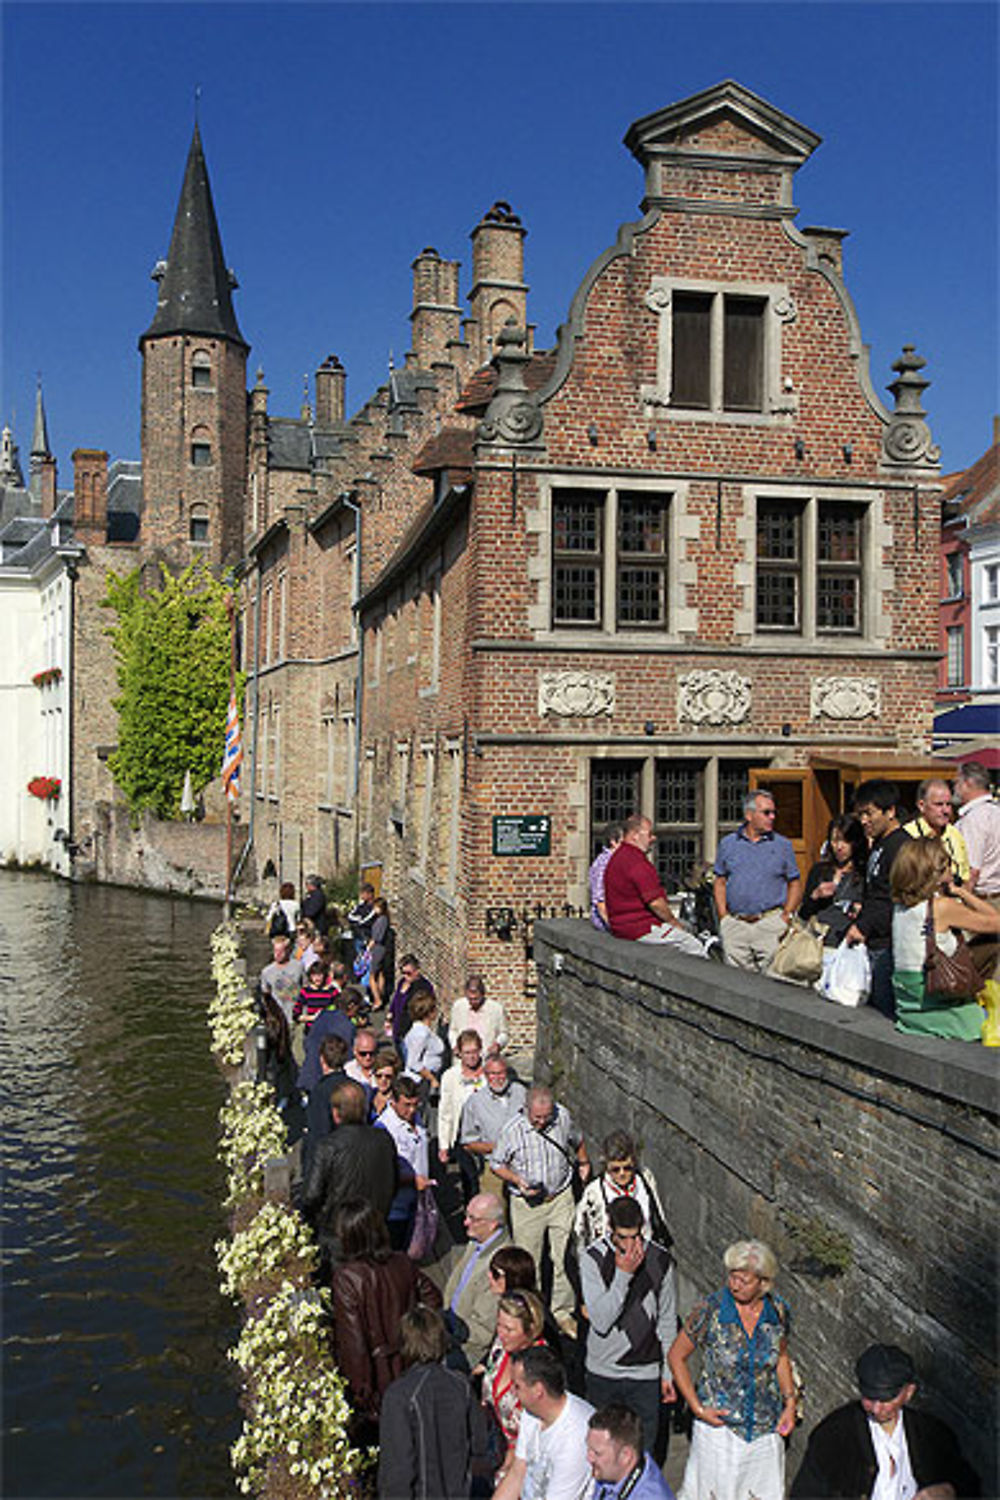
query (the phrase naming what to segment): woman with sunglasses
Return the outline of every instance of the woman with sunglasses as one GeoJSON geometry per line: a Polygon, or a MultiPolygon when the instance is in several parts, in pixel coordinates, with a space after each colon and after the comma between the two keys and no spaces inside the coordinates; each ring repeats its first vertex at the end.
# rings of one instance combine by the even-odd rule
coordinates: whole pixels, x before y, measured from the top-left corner
{"type": "Polygon", "coordinates": [[[498,1305],[496,1335],[484,1362],[482,1390],[483,1404],[492,1415],[490,1445],[497,1483],[501,1480],[514,1456],[522,1413],[522,1408],[514,1387],[511,1356],[528,1348],[545,1342],[543,1335],[545,1316],[543,1303],[535,1292],[528,1290],[510,1290],[501,1295],[498,1305]]]}
{"type": "Polygon", "coordinates": [[[379,1047],[376,1052],[372,1074],[375,1091],[371,1101],[371,1117],[372,1121],[378,1118],[392,1099],[392,1085],[402,1066],[402,1061],[397,1051],[391,1047],[379,1047]]]}
{"type": "Polygon", "coordinates": [[[647,1236],[666,1248],[673,1243],[667,1228],[655,1180],[648,1169],[640,1167],[637,1148],[632,1137],[622,1131],[614,1131],[605,1138],[603,1145],[604,1170],[588,1183],[577,1207],[574,1226],[579,1250],[583,1253],[594,1241],[609,1234],[608,1208],[615,1199],[625,1196],[636,1199],[643,1213],[644,1227],[647,1236]]]}

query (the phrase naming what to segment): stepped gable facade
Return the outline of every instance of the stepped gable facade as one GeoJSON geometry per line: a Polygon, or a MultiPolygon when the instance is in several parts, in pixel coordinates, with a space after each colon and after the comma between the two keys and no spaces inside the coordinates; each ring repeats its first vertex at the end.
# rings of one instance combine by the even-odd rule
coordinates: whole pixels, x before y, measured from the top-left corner
{"type": "Polygon", "coordinates": [[[937,457],[922,407],[922,360],[907,346],[894,368],[889,407],[874,393],[856,314],[843,280],[842,231],[794,226],[793,177],[819,143],[814,133],[731,81],[636,122],[624,138],[645,174],[640,220],[625,225],[583,277],[554,350],[533,354],[522,317],[491,331],[490,369],[477,368],[450,412],[432,397],[433,425],[418,407],[393,446],[390,392],[377,415],[383,449],[364,520],[399,541],[375,577],[361,567],[362,697],[357,833],[362,864],[380,864],[401,933],[456,993],[470,968],[529,1018],[531,912],[586,902],[586,874],[604,823],[640,807],[655,821],[661,874],[681,879],[738,820],[747,784],[768,780],[804,865],[860,775],[879,768],[916,776],[928,755],[937,649],[933,585],[939,514],[937,457]],[[494,823],[511,817],[550,819],[548,853],[527,852],[544,832],[494,823]],[[498,853],[496,841],[522,833],[526,852],[498,853]]]}
{"type": "Polygon", "coordinates": [[[413,259],[410,350],[363,406],[347,416],[345,370],[334,354],[321,362],[297,416],[274,413],[262,371],[246,391],[246,359],[197,129],[191,145],[167,260],[156,267],[157,309],[140,342],[143,359],[141,519],[111,524],[105,456],[78,450],[77,509],[94,585],[80,613],[79,670],[89,721],[79,723],[82,837],[86,804],[111,796],[106,769],[109,660],[96,598],[112,557],[177,567],[198,556],[238,577],[241,664],[247,676],[241,891],[271,892],[272,879],[373,867],[392,905],[400,943],[417,949],[446,994],[460,993],[467,970],[480,970],[526,1034],[532,1025],[530,931],[533,912],[586,903],[586,872],[604,823],[640,807],[654,819],[662,875],[681,877],[737,822],[746,785],[768,779],[804,865],[856,779],[876,768],[916,780],[925,770],[937,659],[934,576],[939,520],[937,456],[923,409],[923,360],[904,346],[884,405],[873,388],[856,315],[843,279],[843,230],[796,227],[792,185],[819,137],[737,83],[728,81],[635,122],[624,138],[642,173],[639,218],[594,239],[607,244],[583,276],[552,349],[535,349],[524,264],[526,229],[508,203],[496,202],[472,230],[471,278],[463,293],[460,264],[428,245],[413,259]]]}

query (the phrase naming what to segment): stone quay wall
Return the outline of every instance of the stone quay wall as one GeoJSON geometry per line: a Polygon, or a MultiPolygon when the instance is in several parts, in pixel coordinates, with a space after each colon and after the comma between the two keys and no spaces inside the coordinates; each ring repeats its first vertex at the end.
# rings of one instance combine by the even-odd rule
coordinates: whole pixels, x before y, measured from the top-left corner
{"type": "Polygon", "coordinates": [[[853,1361],[873,1341],[901,1344],[913,1354],[921,1379],[920,1401],[952,1424],[984,1479],[983,1495],[1000,1495],[997,1467],[997,1261],[998,1053],[982,1046],[901,1036],[876,1012],[832,1006],[807,989],[608,937],[575,920],[538,923],[534,933],[538,972],[536,1077],[550,1077],[596,1152],[611,1128],[630,1129],[658,1180],[675,1243],[683,1316],[697,1295],[723,1284],[722,1252],[733,1240],[758,1236],[772,1245],[782,1265],[777,1288],[792,1308],[792,1351],[804,1382],[805,1412],[788,1459],[794,1474],[809,1430],[834,1406],[854,1396],[853,1361]]]}

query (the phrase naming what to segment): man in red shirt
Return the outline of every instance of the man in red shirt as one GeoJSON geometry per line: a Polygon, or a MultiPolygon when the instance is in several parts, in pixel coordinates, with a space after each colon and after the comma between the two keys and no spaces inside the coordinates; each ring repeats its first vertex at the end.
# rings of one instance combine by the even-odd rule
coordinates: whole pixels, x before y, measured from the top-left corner
{"type": "Polygon", "coordinates": [[[651,820],[636,813],[626,820],[624,837],[608,863],[605,874],[605,896],[610,930],[613,936],[626,939],[669,944],[680,951],[701,957],[707,956],[703,942],[679,925],[673,915],[654,867],[647,856],[654,840],[651,820]]]}

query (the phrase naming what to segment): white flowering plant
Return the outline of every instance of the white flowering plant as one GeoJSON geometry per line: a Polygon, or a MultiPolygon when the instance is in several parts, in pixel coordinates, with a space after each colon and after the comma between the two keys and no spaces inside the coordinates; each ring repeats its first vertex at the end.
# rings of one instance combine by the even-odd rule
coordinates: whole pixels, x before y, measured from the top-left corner
{"type": "Polygon", "coordinates": [[[257,1284],[283,1278],[302,1286],[318,1263],[318,1249],[312,1232],[298,1213],[288,1205],[266,1201],[246,1227],[228,1241],[218,1241],[216,1247],[223,1293],[239,1300],[248,1295],[257,1284]]]}
{"type": "Polygon", "coordinates": [[[250,1318],[230,1356],[240,1368],[253,1397],[253,1411],[231,1451],[233,1465],[241,1473],[237,1481],[242,1493],[261,1492],[279,1468],[288,1482],[282,1491],[312,1496],[345,1497],[360,1494],[360,1475],[371,1465],[372,1453],[352,1446],[348,1433],[351,1413],[343,1379],[332,1358],[327,1325],[329,1316],[324,1293],[302,1290],[286,1280],[259,1316],[250,1318]]]}
{"type": "Polygon", "coordinates": [[[237,1065],[243,1061],[247,1034],[258,1018],[253,997],[247,988],[241,970],[239,931],[235,923],[225,922],[213,931],[211,939],[212,957],[211,966],[217,994],[208,1007],[208,1018],[214,1052],[226,1063],[237,1065]]]}
{"type": "Polygon", "coordinates": [[[273,1090],[269,1084],[242,1081],[232,1089],[229,1100],[220,1111],[221,1138],[219,1156],[229,1173],[226,1206],[232,1207],[245,1198],[262,1194],[264,1185],[264,1166],[268,1159],[283,1155],[287,1150],[287,1135],[285,1123],[273,1100],[273,1090]]]}

